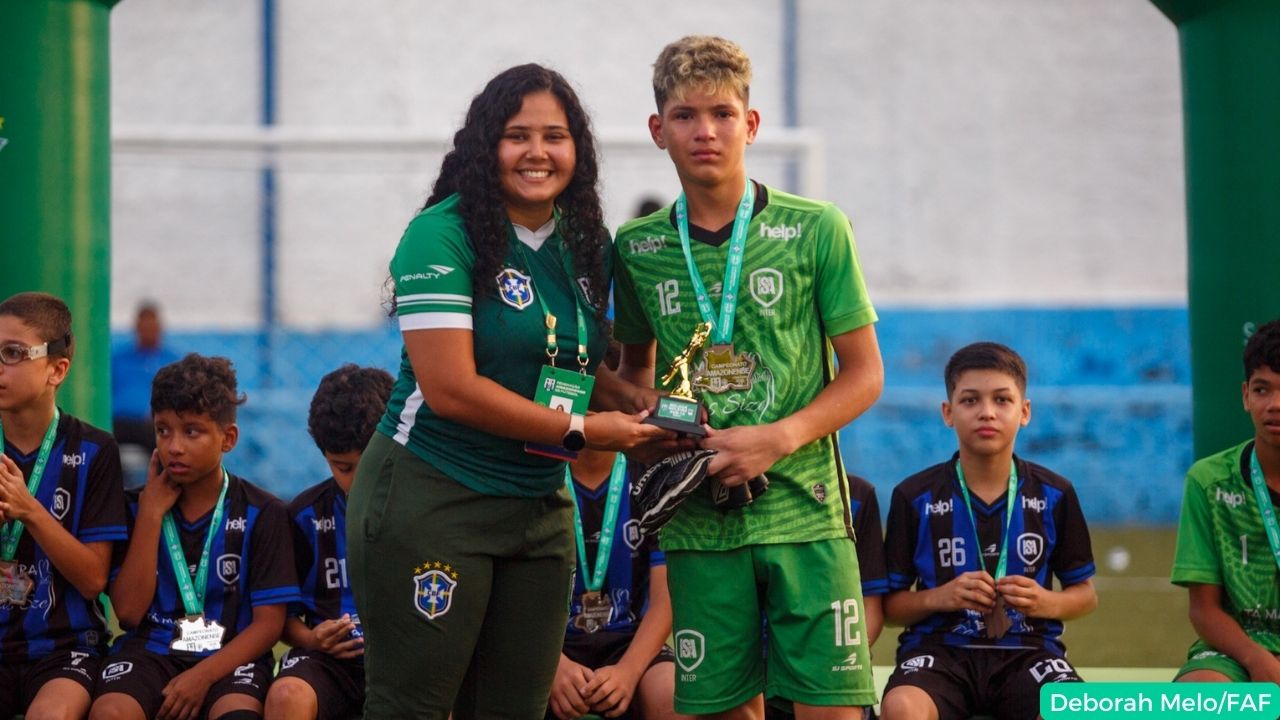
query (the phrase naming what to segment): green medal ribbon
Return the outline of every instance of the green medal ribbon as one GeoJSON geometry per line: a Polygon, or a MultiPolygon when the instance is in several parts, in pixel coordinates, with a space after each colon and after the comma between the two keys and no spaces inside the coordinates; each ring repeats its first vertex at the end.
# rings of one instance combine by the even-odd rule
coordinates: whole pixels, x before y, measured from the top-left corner
{"type": "MultiPolygon", "coordinates": [[[[582,308],[583,301],[574,285],[571,269],[565,262],[565,270],[575,302],[578,342],[578,351],[577,358],[582,374],[586,375],[586,367],[589,363],[587,326],[582,308]]],[[[558,352],[557,336],[556,332],[557,318],[551,313],[542,293],[535,289],[533,293],[537,299],[544,314],[546,333],[546,351],[549,363],[553,365],[558,352]]],[[[529,274],[530,288],[534,285],[531,259],[523,242],[513,239],[529,274]]],[[[562,263],[568,259],[562,253],[562,263]]]]}
{"type": "Polygon", "coordinates": [[[751,219],[755,201],[754,185],[748,177],[734,220],[722,286],[720,314],[717,322],[709,296],[692,254],[688,225],[687,201],[684,192],[677,199],[675,205],[678,232],[700,315],[704,321],[712,324],[711,340],[713,344],[722,345],[729,344],[732,340],[742,265],[744,260],[747,229],[751,219]]]}
{"type": "MultiPolygon", "coordinates": [[[[1008,541],[1017,490],[1017,473],[1016,462],[1011,461],[1007,499],[1007,512],[996,572],[994,578],[998,580],[1006,575],[1008,554],[1008,541]]],[[[981,540],[978,534],[978,528],[969,493],[960,461],[956,460],[955,467],[962,494],[974,532],[979,569],[985,571],[985,559],[983,554],[981,540]]]]}
{"type": "Polygon", "coordinates": [[[583,569],[584,586],[588,592],[599,592],[603,586],[606,575],[620,504],[626,470],[626,458],[622,453],[618,453],[611,471],[608,483],[608,492],[597,551],[595,567],[588,572],[585,542],[580,511],[570,469],[567,464],[565,470],[565,483],[573,499],[574,525],[579,564],[583,569]]]}
{"type": "Polygon", "coordinates": [[[1274,507],[1271,502],[1264,475],[1257,457],[1256,449],[1251,449],[1250,468],[1250,479],[1259,508],[1267,538],[1278,566],[1280,568],[1280,525],[1277,521],[1274,507]]]}
{"type": "Polygon", "coordinates": [[[177,509],[173,507],[164,517],[162,523],[162,531],[172,567],[178,583],[182,601],[188,616],[199,616],[203,614],[203,607],[212,541],[223,515],[223,504],[229,483],[228,475],[224,467],[222,487],[212,514],[206,536],[194,583],[191,577],[173,516],[177,509]]]}
{"type": "MultiPolygon", "coordinates": [[[[38,451],[37,457],[27,484],[28,491],[34,498],[38,493],[57,433],[57,429],[61,412],[55,407],[53,418],[46,431],[38,451]]],[[[0,561],[10,562],[15,558],[18,545],[25,528],[24,522],[13,520],[4,525],[0,532],[0,561]]],[[[3,426],[0,424],[0,453],[3,453],[4,441],[3,426]]]]}

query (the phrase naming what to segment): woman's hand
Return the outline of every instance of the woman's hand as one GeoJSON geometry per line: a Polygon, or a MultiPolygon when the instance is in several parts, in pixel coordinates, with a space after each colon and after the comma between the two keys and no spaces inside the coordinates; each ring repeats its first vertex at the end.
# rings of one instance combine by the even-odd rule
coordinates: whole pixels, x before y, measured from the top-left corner
{"type": "Polygon", "coordinates": [[[632,414],[617,412],[608,412],[589,414],[585,420],[584,432],[588,446],[594,449],[619,451],[626,452],[640,445],[662,440],[673,440],[677,437],[673,432],[643,422],[649,415],[648,409],[632,414]]]}

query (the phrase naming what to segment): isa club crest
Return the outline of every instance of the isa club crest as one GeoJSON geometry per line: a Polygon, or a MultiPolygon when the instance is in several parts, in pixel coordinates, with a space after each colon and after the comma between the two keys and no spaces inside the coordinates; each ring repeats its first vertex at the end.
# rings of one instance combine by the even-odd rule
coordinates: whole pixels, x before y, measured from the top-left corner
{"type": "Polygon", "coordinates": [[[500,299],[506,304],[519,310],[523,310],[533,302],[533,291],[530,277],[512,268],[504,268],[496,277],[500,299]]]}
{"type": "Polygon", "coordinates": [[[446,614],[451,608],[454,591],[458,584],[458,573],[451,565],[436,561],[426,563],[415,569],[414,582],[414,597],[415,609],[428,619],[433,620],[446,614]]]}

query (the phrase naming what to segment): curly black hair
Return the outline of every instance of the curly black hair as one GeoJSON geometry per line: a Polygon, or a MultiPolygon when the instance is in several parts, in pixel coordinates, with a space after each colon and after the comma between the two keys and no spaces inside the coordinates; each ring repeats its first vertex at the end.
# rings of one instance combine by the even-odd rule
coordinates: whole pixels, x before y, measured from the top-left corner
{"type": "Polygon", "coordinates": [[[1261,325],[1248,339],[1243,356],[1244,376],[1246,382],[1261,367],[1266,366],[1274,372],[1280,373],[1280,318],[1261,325]]]}
{"type": "Polygon", "coordinates": [[[158,371],[153,380],[151,398],[151,410],[153,415],[166,410],[178,413],[190,413],[207,415],[222,426],[228,426],[236,421],[237,406],[246,403],[246,396],[237,392],[237,380],[233,364],[228,358],[216,356],[212,357],[191,353],[180,360],[165,366],[158,371]]]}
{"type": "Polygon", "coordinates": [[[494,77],[472,101],[463,124],[453,138],[453,149],[444,157],[436,182],[422,209],[428,208],[456,193],[460,196],[458,207],[477,257],[472,276],[475,295],[496,293],[492,279],[500,271],[509,249],[508,221],[500,185],[497,150],[508,120],[520,111],[525,95],[548,90],[558,99],[565,112],[577,157],[572,179],[555,201],[561,213],[557,226],[571,253],[576,276],[587,278],[597,319],[603,322],[608,288],[604,270],[605,253],[610,249],[598,192],[598,160],[589,118],[574,90],[561,74],[534,63],[514,66],[494,77]]]}
{"type": "Polygon", "coordinates": [[[371,367],[363,368],[349,362],[323,377],[311,401],[308,422],[308,429],[318,448],[327,453],[346,453],[354,450],[363,451],[372,436],[389,400],[394,382],[392,376],[382,369],[371,367]]]}

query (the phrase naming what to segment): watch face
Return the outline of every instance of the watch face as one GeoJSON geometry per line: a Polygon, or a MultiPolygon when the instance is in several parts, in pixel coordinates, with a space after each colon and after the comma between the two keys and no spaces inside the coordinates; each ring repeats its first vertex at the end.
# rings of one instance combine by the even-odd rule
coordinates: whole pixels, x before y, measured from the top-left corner
{"type": "Polygon", "coordinates": [[[571,430],[564,435],[562,442],[563,447],[568,450],[576,452],[582,450],[585,446],[585,435],[581,432],[571,430]]]}

